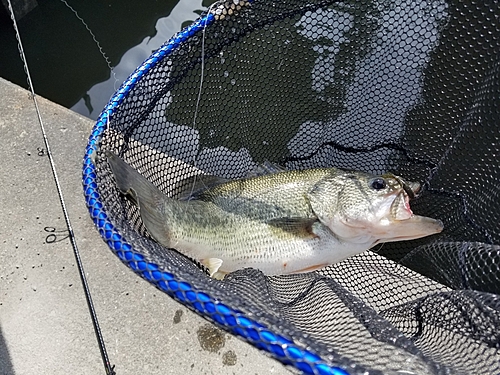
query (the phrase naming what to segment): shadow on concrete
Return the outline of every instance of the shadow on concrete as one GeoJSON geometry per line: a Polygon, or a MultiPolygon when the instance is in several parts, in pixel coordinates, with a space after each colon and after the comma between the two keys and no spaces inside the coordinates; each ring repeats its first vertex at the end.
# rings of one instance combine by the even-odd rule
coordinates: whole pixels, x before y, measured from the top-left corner
{"type": "Polygon", "coordinates": [[[10,356],[5,340],[3,336],[1,325],[0,326],[0,375],[15,375],[10,356]]]}

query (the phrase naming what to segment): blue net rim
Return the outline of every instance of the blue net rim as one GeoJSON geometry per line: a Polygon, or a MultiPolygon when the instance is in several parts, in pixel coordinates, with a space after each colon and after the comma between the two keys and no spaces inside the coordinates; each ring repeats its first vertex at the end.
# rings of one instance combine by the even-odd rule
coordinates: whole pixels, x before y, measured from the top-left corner
{"type": "Polygon", "coordinates": [[[149,261],[135,249],[130,240],[122,236],[108,215],[100,198],[94,159],[98,149],[100,140],[106,127],[116,110],[139,80],[161,60],[175,50],[184,42],[215,22],[216,18],[212,13],[208,13],[178,33],[155,52],[129,76],[112,97],[98,118],[91,132],[85,152],[83,163],[83,183],[84,195],[89,214],[101,236],[108,246],[128,267],[162,291],[203,317],[212,321],[231,333],[241,337],[256,347],[267,352],[284,364],[293,366],[305,374],[338,375],[349,375],[345,369],[333,364],[331,359],[324,359],[312,350],[303,349],[303,345],[296,344],[293,339],[282,333],[276,333],[254,318],[224,303],[218,298],[197,288],[174,272],[166,272],[158,265],[149,261]]]}

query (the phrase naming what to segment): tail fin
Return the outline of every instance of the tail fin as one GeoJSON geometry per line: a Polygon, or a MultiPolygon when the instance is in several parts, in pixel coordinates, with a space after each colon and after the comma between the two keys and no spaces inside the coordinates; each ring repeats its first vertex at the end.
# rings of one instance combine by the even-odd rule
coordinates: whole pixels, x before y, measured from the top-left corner
{"type": "Polygon", "coordinates": [[[116,181],[117,186],[121,192],[129,197],[134,204],[138,205],[137,199],[140,198],[142,203],[151,199],[157,201],[159,197],[163,195],[159,189],[133,168],[119,157],[110,151],[105,152],[109,164],[111,168],[116,181]]]}
{"type": "Polygon", "coordinates": [[[154,239],[168,248],[170,245],[170,238],[168,234],[168,229],[165,205],[174,204],[174,200],[166,196],[154,185],[138,172],[119,157],[110,151],[106,151],[106,156],[115,178],[118,189],[130,199],[139,209],[142,221],[148,231],[154,239]]]}

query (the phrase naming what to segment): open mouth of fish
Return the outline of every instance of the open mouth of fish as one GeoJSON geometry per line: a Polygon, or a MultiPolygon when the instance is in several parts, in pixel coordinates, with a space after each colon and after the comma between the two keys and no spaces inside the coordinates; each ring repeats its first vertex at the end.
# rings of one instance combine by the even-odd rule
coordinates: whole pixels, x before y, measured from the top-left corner
{"type": "Polygon", "coordinates": [[[423,216],[415,215],[411,209],[409,202],[419,192],[421,187],[419,183],[407,183],[401,180],[400,182],[403,188],[403,190],[398,193],[390,207],[390,214],[393,222],[398,224],[392,232],[392,239],[389,241],[395,241],[412,239],[421,237],[436,233],[440,233],[443,229],[443,223],[439,220],[423,216]]]}
{"type": "Polygon", "coordinates": [[[414,216],[409,204],[409,199],[408,195],[404,192],[400,192],[396,197],[393,202],[390,208],[391,217],[395,220],[405,220],[409,219],[414,216]]]}
{"type": "Polygon", "coordinates": [[[396,180],[401,186],[403,190],[397,195],[392,204],[390,208],[390,212],[391,216],[394,220],[407,220],[415,216],[414,215],[411,209],[409,202],[412,198],[413,200],[420,190],[421,186],[419,182],[407,182],[399,177],[394,175],[390,175],[390,177],[396,180]]]}

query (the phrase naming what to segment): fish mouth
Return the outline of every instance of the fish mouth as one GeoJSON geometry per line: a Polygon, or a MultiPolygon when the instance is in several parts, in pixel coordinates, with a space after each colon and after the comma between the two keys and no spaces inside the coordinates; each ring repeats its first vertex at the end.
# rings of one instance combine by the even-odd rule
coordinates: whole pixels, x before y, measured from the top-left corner
{"type": "Polygon", "coordinates": [[[417,239],[442,232],[444,226],[441,220],[434,219],[427,217],[415,215],[409,219],[401,221],[398,221],[394,228],[392,228],[385,233],[383,237],[376,242],[393,242],[417,239]]]}
{"type": "Polygon", "coordinates": [[[420,190],[421,186],[420,183],[416,182],[408,182],[406,181],[402,178],[391,173],[387,173],[381,176],[383,177],[390,178],[396,180],[407,195],[410,199],[414,199],[420,190]]]}
{"type": "MultiPolygon", "coordinates": [[[[406,191],[401,191],[394,200],[390,208],[390,211],[394,227],[391,231],[390,240],[385,239],[385,242],[390,242],[394,241],[407,240],[423,237],[441,232],[444,228],[443,223],[439,220],[413,214],[409,204],[409,197],[406,191]]],[[[418,192],[420,185],[419,183],[417,187],[412,186],[412,191],[418,192]]]]}
{"type": "Polygon", "coordinates": [[[392,218],[397,221],[407,220],[414,216],[414,215],[410,207],[409,200],[409,196],[405,191],[401,191],[396,197],[393,202],[390,208],[390,213],[392,218]]]}

